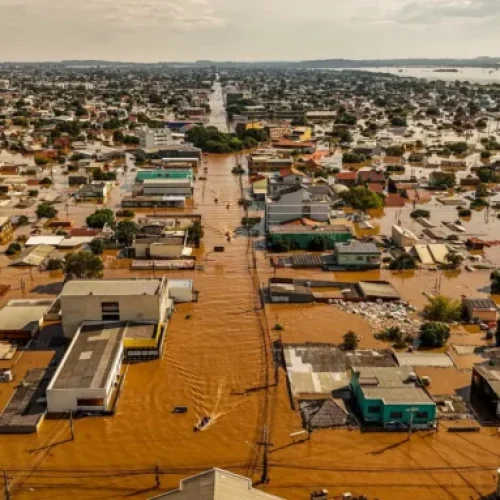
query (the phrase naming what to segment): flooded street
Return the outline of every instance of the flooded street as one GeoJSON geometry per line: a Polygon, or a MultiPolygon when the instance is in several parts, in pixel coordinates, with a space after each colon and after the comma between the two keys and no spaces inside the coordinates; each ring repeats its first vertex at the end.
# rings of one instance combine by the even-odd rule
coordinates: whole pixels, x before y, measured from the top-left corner
{"type": "MultiPolygon", "coordinates": [[[[284,369],[273,370],[271,343],[279,338],[272,325],[283,322],[283,342],[336,342],[350,328],[362,335],[361,347],[383,346],[371,336],[371,328],[364,320],[327,305],[261,305],[260,288],[273,273],[263,250],[256,250],[255,267],[251,242],[244,236],[237,236],[228,244],[224,233],[236,230],[245,211],[237,204],[241,196],[239,177],[230,173],[236,162],[235,156],[210,156],[206,181],[196,181],[194,212],[202,213],[205,236],[202,248],[196,253],[205,270],[171,272],[166,276],[192,278],[199,293],[199,302],[177,306],[168,328],[164,353],[160,360],[127,365],[124,387],[115,416],[75,420],[75,440],[71,442],[68,420],[46,420],[36,436],[0,436],[0,468],[8,469],[12,499],[144,499],[177,486],[181,478],[215,466],[249,476],[258,484],[263,470],[263,441],[266,435],[270,441],[269,466],[270,483],[258,487],[291,500],[307,499],[311,491],[326,487],[332,495],[349,492],[382,499],[474,499],[492,493],[500,457],[496,429],[483,428],[478,434],[449,434],[444,423],[438,432],[415,433],[410,441],[405,434],[363,434],[356,430],[326,430],[314,432],[310,441],[300,442],[290,435],[302,429],[299,413],[291,409],[284,369]],[[212,415],[212,423],[202,432],[192,432],[200,416],[212,415]],[[155,463],[159,466],[161,486],[155,490],[155,463]],[[187,414],[171,413],[176,405],[188,406],[187,414]],[[225,246],[225,253],[213,253],[214,246],[225,246]]],[[[335,279],[390,279],[404,297],[420,308],[424,301],[422,291],[431,289],[437,273],[427,272],[393,275],[383,270],[361,274],[335,273],[335,279]]],[[[1,283],[12,285],[11,290],[1,301],[20,296],[20,277],[28,283],[28,296],[47,297],[47,274],[3,267],[0,273],[1,283]]],[[[457,297],[464,289],[477,296],[486,295],[487,271],[442,278],[442,292],[457,297]]],[[[152,276],[152,272],[134,272],[106,263],[105,277],[152,276]]],[[[217,86],[211,104],[215,116],[213,124],[223,126],[224,121],[217,86]]],[[[71,208],[71,217],[83,222],[78,208],[71,208]]],[[[278,276],[293,275],[291,270],[279,270],[278,276]]],[[[319,273],[325,280],[334,273],[319,273]]],[[[61,277],[53,275],[55,285],[61,277]]]]}
{"type": "MultiPolygon", "coordinates": [[[[162,360],[128,365],[123,391],[115,417],[82,419],[75,422],[75,441],[68,441],[69,429],[67,420],[46,421],[37,436],[1,436],[1,466],[10,470],[13,498],[61,499],[71,497],[81,499],[145,498],[177,485],[180,478],[216,465],[260,480],[263,462],[262,431],[267,424],[272,444],[269,456],[271,482],[263,489],[289,499],[304,499],[314,489],[326,486],[333,495],[348,491],[379,498],[477,498],[494,490],[494,473],[500,460],[494,429],[483,429],[480,433],[464,435],[448,434],[442,425],[439,433],[419,433],[406,442],[406,436],[395,434],[362,434],[358,431],[328,430],[313,433],[311,441],[295,444],[291,434],[301,429],[299,414],[290,408],[284,370],[280,369],[276,386],[266,322],[272,327],[278,320],[284,324],[283,341],[335,341],[350,328],[359,332],[367,346],[377,346],[365,321],[330,306],[266,305],[266,318],[261,311],[257,286],[273,274],[263,251],[257,252],[258,277],[252,267],[251,246],[244,236],[227,243],[223,234],[239,226],[243,211],[237,204],[240,194],[239,178],[229,172],[236,162],[232,156],[210,157],[206,184],[198,182],[195,195],[196,209],[204,215],[205,242],[198,256],[205,266],[204,271],[170,273],[172,277],[193,277],[200,296],[199,303],[178,306],[169,327],[162,360]],[[199,417],[206,414],[214,416],[213,422],[204,432],[194,433],[193,428],[199,417]],[[161,468],[161,489],[153,490],[155,461],[161,468]],[[170,413],[175,405],[187,405],[189,413],[182,415],[170,413]],[[210,253],[215,245],[225,245],[225,253],[210,253]],[[215,204],[213,192],[218,194],[220,202],[215,204]]],[[[394,279],[394,283],[408,298],[421,296],[424,277],[414,280],[408,276],[394,279]]],[[[32,282],[24,270],[19,273],[35,288],[47,279],[34,272],[32,282]]],[[[129,270],[107,268],[105,277],[130,276],[129,270]]],[[[1,272],[15,281],[10,268],[1,272]]],[[[148,277],[152,273],[144,272],[132,275],[148,277]]],[[[280,270],[280,277],[291,271],[280,270]]],[[[271,330],[272,341],[278,334],[271,330]]],[[[375,278],[376,272],[363,278],[375,278]]],[[[346,280],[355,276],[344,274],[346,280]]]]}

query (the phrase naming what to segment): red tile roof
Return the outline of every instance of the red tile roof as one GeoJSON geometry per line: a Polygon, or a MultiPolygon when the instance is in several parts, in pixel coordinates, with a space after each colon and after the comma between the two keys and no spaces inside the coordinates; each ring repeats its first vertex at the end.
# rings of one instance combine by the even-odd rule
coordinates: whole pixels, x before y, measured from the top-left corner
{"type": "Polygon", "coordinates": [[[357,178],[357,172],[346,171],[342,171],[338,173],[336,177],[337,180],[356,180],[357,178]]]}
{"type": "Polygon", "coordinates": [[[396,194],[389,194],[385,199],[385,206],[388,207],[403,207],[405,204],[405,200],[400,196],[396,194]]]}
{"type": "Polygon", "coordinates": [[[376,193],[381,194],[383,193],[384,188],[381,184],[377,183],[368,183],[368,189],[376,193]]]}

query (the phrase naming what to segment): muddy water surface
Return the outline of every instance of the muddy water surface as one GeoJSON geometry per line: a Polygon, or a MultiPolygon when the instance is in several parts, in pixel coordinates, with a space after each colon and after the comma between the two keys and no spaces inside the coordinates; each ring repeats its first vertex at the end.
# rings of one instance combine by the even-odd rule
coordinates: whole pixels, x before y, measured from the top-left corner
{"type": "MultiPolygon", "coordinates": [[[[497,439],[489,428],[477,434],[453,435],[442,426],[439,433],[415,434],[409,442],[404,435],[368,434],[345,430],[314,432],[311,441],[298,443],[289,435],[301,429],[299,415],[290,409],[284,371],[278,371],[278,386],[271,364],[269,344],[257,288],[273,274],[263,252],[257,252],[258,276],[254,272],[249,243],[243,236],[226,243],[224,233],[237,227],[244,212],[236,205],[240,195],[239,179],[230,173],[235,160],[230,157],[212,157],[205,186],[199,182],[196,189],[196,210],[204,213],[205,241],[199,256],[205,267],[204,271],[170,273],[172,277],[193,277],[201,296],[198,303],[178,306],[169,327],[162,360],[128,365],[123,391],[115,417],[82,419],[75,422],[75,440],[71,442],[68,421],[45,421],[37,436],[0,436],[0,466],[10,470],[13,498],[62,499],[146,498],[177,485],[181,478],[216,465],[260,480],[263,462],[263,430],[266,425],[270,439],[270,484],[259,487],[289,499],[307,499],[310,491],[325,487],[334,495],[349,491],[375,498],[431,499],[436,498],[478,498],[494,489],[494,471],[500,461],[497,439]],[[203,432],[193,433],[193,425],[205,413],[214,416],[213,423],[203,432]],[[154,463],[161,467],[161,487],[155,490],[154,463]],[[175,405],[187,405],[188,413],[180,416],[170,412],[175,405]],[[215,245],[225,245],[225,253],[209,253],[215,245]],[[216,204],[212,193],[217,193],[220,201],[216,204]]],[[[265,306],[268,324],[284,323],[283,339],[293,341],[338,341],[347,328],[359,331],[368,347],[378,345],[364,320],[345,314],[330,306],[265,306]]],[[[42,296],[55,291],[60,278],[54,275],[52,287],[38,288],[47,284],[47,274],[2,268],[0,278],[13,286],[3,300],[20,295],[20,277],[27,281],[27,295],[42,296]]],[[[405,298],[421,301],[423,290],[434,282],[434,273],[390,277],[405,298]]],[[[444,281],[442,286],[459,293],[464,286],[476,291],[487,282],[485,276],[464,274],[444,281]]],[[[131,273],[126,269],[106,267],[106,277],[152,276],[151,272],[131,273]]],[[[387,278],[389,274],[375,272],[361,275],[336,273],[334,279],[387,278]]],[[[292,272],[284,270],[277,275],[287,276],[292,272]]]]}

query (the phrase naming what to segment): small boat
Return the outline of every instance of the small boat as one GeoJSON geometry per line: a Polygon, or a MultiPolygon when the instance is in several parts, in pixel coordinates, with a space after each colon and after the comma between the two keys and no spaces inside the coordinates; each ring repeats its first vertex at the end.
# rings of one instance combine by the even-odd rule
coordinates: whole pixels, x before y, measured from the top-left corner
{"type": "Polygon", "coordinates": [[[195,432],[202,431],[212,420],[213,419],[209,416],[204,416],[194,427],[193,431],[195,432]]]}
{"type": "Polygon", "coordinates": [[[172,413],[176,413],[180,414],[181,413],[185,413],[188,411],[188,407],[186,406],[175,406],[172,411],[172,413]]]}

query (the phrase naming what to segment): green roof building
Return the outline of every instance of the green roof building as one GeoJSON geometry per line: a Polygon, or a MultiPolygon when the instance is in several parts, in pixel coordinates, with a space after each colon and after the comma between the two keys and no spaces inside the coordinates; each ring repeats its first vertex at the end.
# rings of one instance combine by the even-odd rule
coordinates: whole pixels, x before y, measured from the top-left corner
{"type": "Polygon", "coordinates": [[[186,180],[193,181],[193,170],[190,168],[184,168],[182,169],[172,169],[150,170],[138,170],[136,177],[136,182],[141,183],[146,180],[157,179],[167,179],[186,180]]]}
{"type": "Polygon", "coordinates": [[[377,424],[385,427],[394,423],[412,424],[413,428],[429,428],[434,424],[436,417],[436,405],[424,389],[418,384],[416,375],[411,367],[403,367],[357,367],[351,370],[351,377],[350,384],[353,396],[365,423],[370,424],[377,424]]]}

